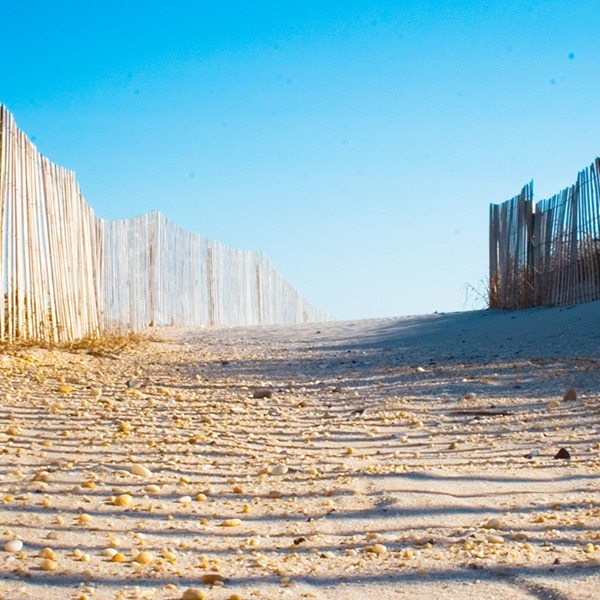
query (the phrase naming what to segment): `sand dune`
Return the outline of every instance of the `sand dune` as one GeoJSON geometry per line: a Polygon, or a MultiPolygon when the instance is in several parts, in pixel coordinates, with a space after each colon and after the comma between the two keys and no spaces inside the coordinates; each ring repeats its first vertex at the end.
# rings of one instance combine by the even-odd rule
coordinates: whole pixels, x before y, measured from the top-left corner
{"type": "Polygon", "coordinates": [[[598,497],[600,454],[600,302],[566,309],[540,309],[515,313],[485,311],[286,327],[159,331],[149,340],[116,356],[26,348],[0,355],[1,382],[0,423],[0,545],[0,598],[123,598],[179,599],[190,588],[209,599],[254,598],[487,598],[500,594],[507,598],[594,598],[600,581],[600,508],[598,497]],[[571,458],[554,458],[562,448],[571,458]]]}

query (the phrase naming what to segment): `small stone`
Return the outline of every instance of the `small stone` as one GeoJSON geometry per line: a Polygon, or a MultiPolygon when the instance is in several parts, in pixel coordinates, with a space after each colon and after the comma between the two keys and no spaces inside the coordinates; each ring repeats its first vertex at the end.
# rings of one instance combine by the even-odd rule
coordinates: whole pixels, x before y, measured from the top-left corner
{"type": "Polygon", "coordinates": [[[487,539],[488,543],[493,544],[502,544],[504,543],[504,539],[501,535],[495,534],[489,534],[486,539],[487,539]]]}
{"type": "Polygon", "coordinates": [[[500,519],[496,518],[491,518],[485,523],[483,527],[487,529],[494,529],[498,530],[501,529],[502,525],[500,519]]]}
{"type": "Polygon", "coordinates": [[[289,469],[286,465],[276,465],[268,472],[272,475],[276,476],[280,476],[284,475],[288,473],[289,469]]]}
{"type": "Polygon", "coordinates": [[[196,588],[189,588],[182,594],[181,600],[205,600],[206,598],[205,592],[196,588]]]}
{"type": "Polygon", "coordinates": [[[567,449],[563,447],[564,448],[560,448],[556,455],[555,454],[554,459],[570,459],[571,455],[567,449]]]}
{"type": "Polygon", "coordinates": [[[293,540],[293,544],[295,545],[299,545],[307,541],[305,537],[298,537],[293,540]]]}
{"type": "Polygon", "coordinates": [[[225,583],[226,579],[222,575],[215,573],[210,573],[202,575],[201,579],[203,583],[210,585],[220,584],[225,583]]]}
{"type": "Polygon", "coordinates": [[[121,562],[126,562],[127,558],[126,557],[123,553],[118,552],[114,554],[111,559],[114,562],[118,562],[123,563],[121,562]]]}
{"type": "Polygon", "coordinates": [[[137,475],[141,477],[148,478],[152,476],[152,472],[148,468],[143,465],[139,464],[133,464],[130,469],[132,474],[137,475]]]}
{"type": "Polygon", "coordinates": [[[154,561],[154,557],[150,552],[146,551],[140,551],[135,557],[135,561],[139,563],[140,564],[149,564],[153,562],[154,561]]]}
{"type": "Polygon", "coordinates": [[[160,492],[160,487],[157,485],[152,484],[147,486],[144,489],[144,491],[148,493],[155,494],[160,492]]]}
{"type": "Polygon", "coordinates": [[[237,518],[232,518],[234,519],[228,519],[221,522],[220,525],[224,527],[233,527],[241,525],[242,521],[241,520],[237,518]]]}
{"type": "Polygon", "coordinates": [[[64,383],[59,385],[58,391],[63,394],[69,394],[73,392],[74,388],[73,386],[69,384],[64,383]]]}
{"type": "Polygon", "coordinates": [[[57,567],[57,562],[54,560],[49,559],[51,558],[45,558],[42,562],[41,566],[42,570],[47,571],[52,571],[56,569],[57,567]]]}
{"type": "Polygon", "coordinates": [[[553,410],[558,408],[561,406],[561,402],[558,400],[551,400],[546,406],[546,410],[553,410]]]}
{"type": "Polygon", "coordinates": [[[575,401],[577,398],[577,394],[575,389],[573,388],[568,388],[563,397],[563,401],[575,401]]]}
{"type": "Polygon", "coordinates": [[[268,399],[272,398],[273,394],[272,390],[266,389],[255,389],[252,393],[252,398],[255,399],[268,399]]]}
{"type": "Polygon", "coordinates": [[[385,545],[377,543],[372,546],[372,552],[377,555],[382,555],[386,553],[387,553],[387,548],[385,545]]]}
{"type": "Polygon", "coordinates": [[[40,557],[49,559],[53,561],[57,560],[56,554],[51,548],[47,547],[46,547],[41,550],[39,555],[40,557]]]}
{"type": "Polygon", "coordinates": [[[192,500],[191,496],[187,495],[179,498],[178,501],[181,504],[187,505],[191,503],[192,501],[192,500]]]}
{"type": "Polygon", "coordinates": [[[118,496],[113,500],[113,505],[121,507],[128,507],[132,504],[132,500],[133,500],[132,496],[128,494],[122,494],[118,496]]]}
{"type": "Polygon", "coordinates": [[[9,541],[4,544],[4,551],[12,553],[16,553],[21,551],[23,547],[23,542],[20,540],[15,539],[9,541]]]}

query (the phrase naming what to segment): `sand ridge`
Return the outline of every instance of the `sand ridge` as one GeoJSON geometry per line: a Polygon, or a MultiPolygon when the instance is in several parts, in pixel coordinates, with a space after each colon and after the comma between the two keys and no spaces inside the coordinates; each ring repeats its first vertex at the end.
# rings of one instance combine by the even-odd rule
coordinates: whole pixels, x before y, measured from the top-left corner
{"type": "Polygon", "coordinates": [[[515,313],[493,311],[284,327],[187,330],[163,329],[153,339],[113,356],[26,348],[0,356],[0,545],[13,544],[0,554],[0,598],[134,598],[179,599],[188,588],[200,589],[207,599],[252,598],[478,598],[501,594],[509,598],[593,598],[600,578],[600,507],[598,503],[599,433],[600,303],[565,309],[540,309],[515,313]],[[554,458],[562,447],[571,458],[554,458]],[[576,399],[562,399],[571,388],[576,399]]]}

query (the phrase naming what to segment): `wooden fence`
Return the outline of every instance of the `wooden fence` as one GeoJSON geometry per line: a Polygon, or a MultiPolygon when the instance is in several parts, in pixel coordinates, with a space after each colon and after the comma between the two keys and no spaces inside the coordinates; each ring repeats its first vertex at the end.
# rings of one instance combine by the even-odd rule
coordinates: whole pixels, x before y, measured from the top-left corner
{"type": "Polygon", "coordinates": [[[526,185],[520,195],[499,205],[490,206],[490,255],[489,304],[490,308],[517,309],[539,306],[571,305],[600,299],[600,157],[593,164],[579,173],[575,184],[550,198],[533,204],[533,183],[526,185]]]}
{"type": "Polygon", "coordinates": [[[0,271],[4,292],[0,297],[0,339],[63,342],[113,331],[137,331],[154,324],[196,326],[292,323],[330,320],[329,315],[315,307],[286,282],[261,253],[236,250],[178,227],[157,212],[126,220],[109,221],[97,218],[82,196],[73,172],[57,166],[38,153],[35,147],[17,127],[11,114],[0,105],[0,271]]]}

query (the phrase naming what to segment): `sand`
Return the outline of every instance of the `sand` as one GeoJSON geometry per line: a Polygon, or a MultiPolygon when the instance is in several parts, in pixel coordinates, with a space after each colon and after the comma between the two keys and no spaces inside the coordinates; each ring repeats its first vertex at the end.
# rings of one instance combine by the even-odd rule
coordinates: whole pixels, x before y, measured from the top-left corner
{"type": "Polygon", "coordinates": [[[287,327],[155,331],[152,339],[110,355],[29,348],[15,349],[0,356],[0,599],[179,599],[191,587],[210,600],[241,599],[426,598],[595,598],[600,581],[600,370],[600,302],[565,309],[539,309],[514,313],[487,311],[287,327]],[[564,448],[571,458],[554,458],[564,448]]]}

